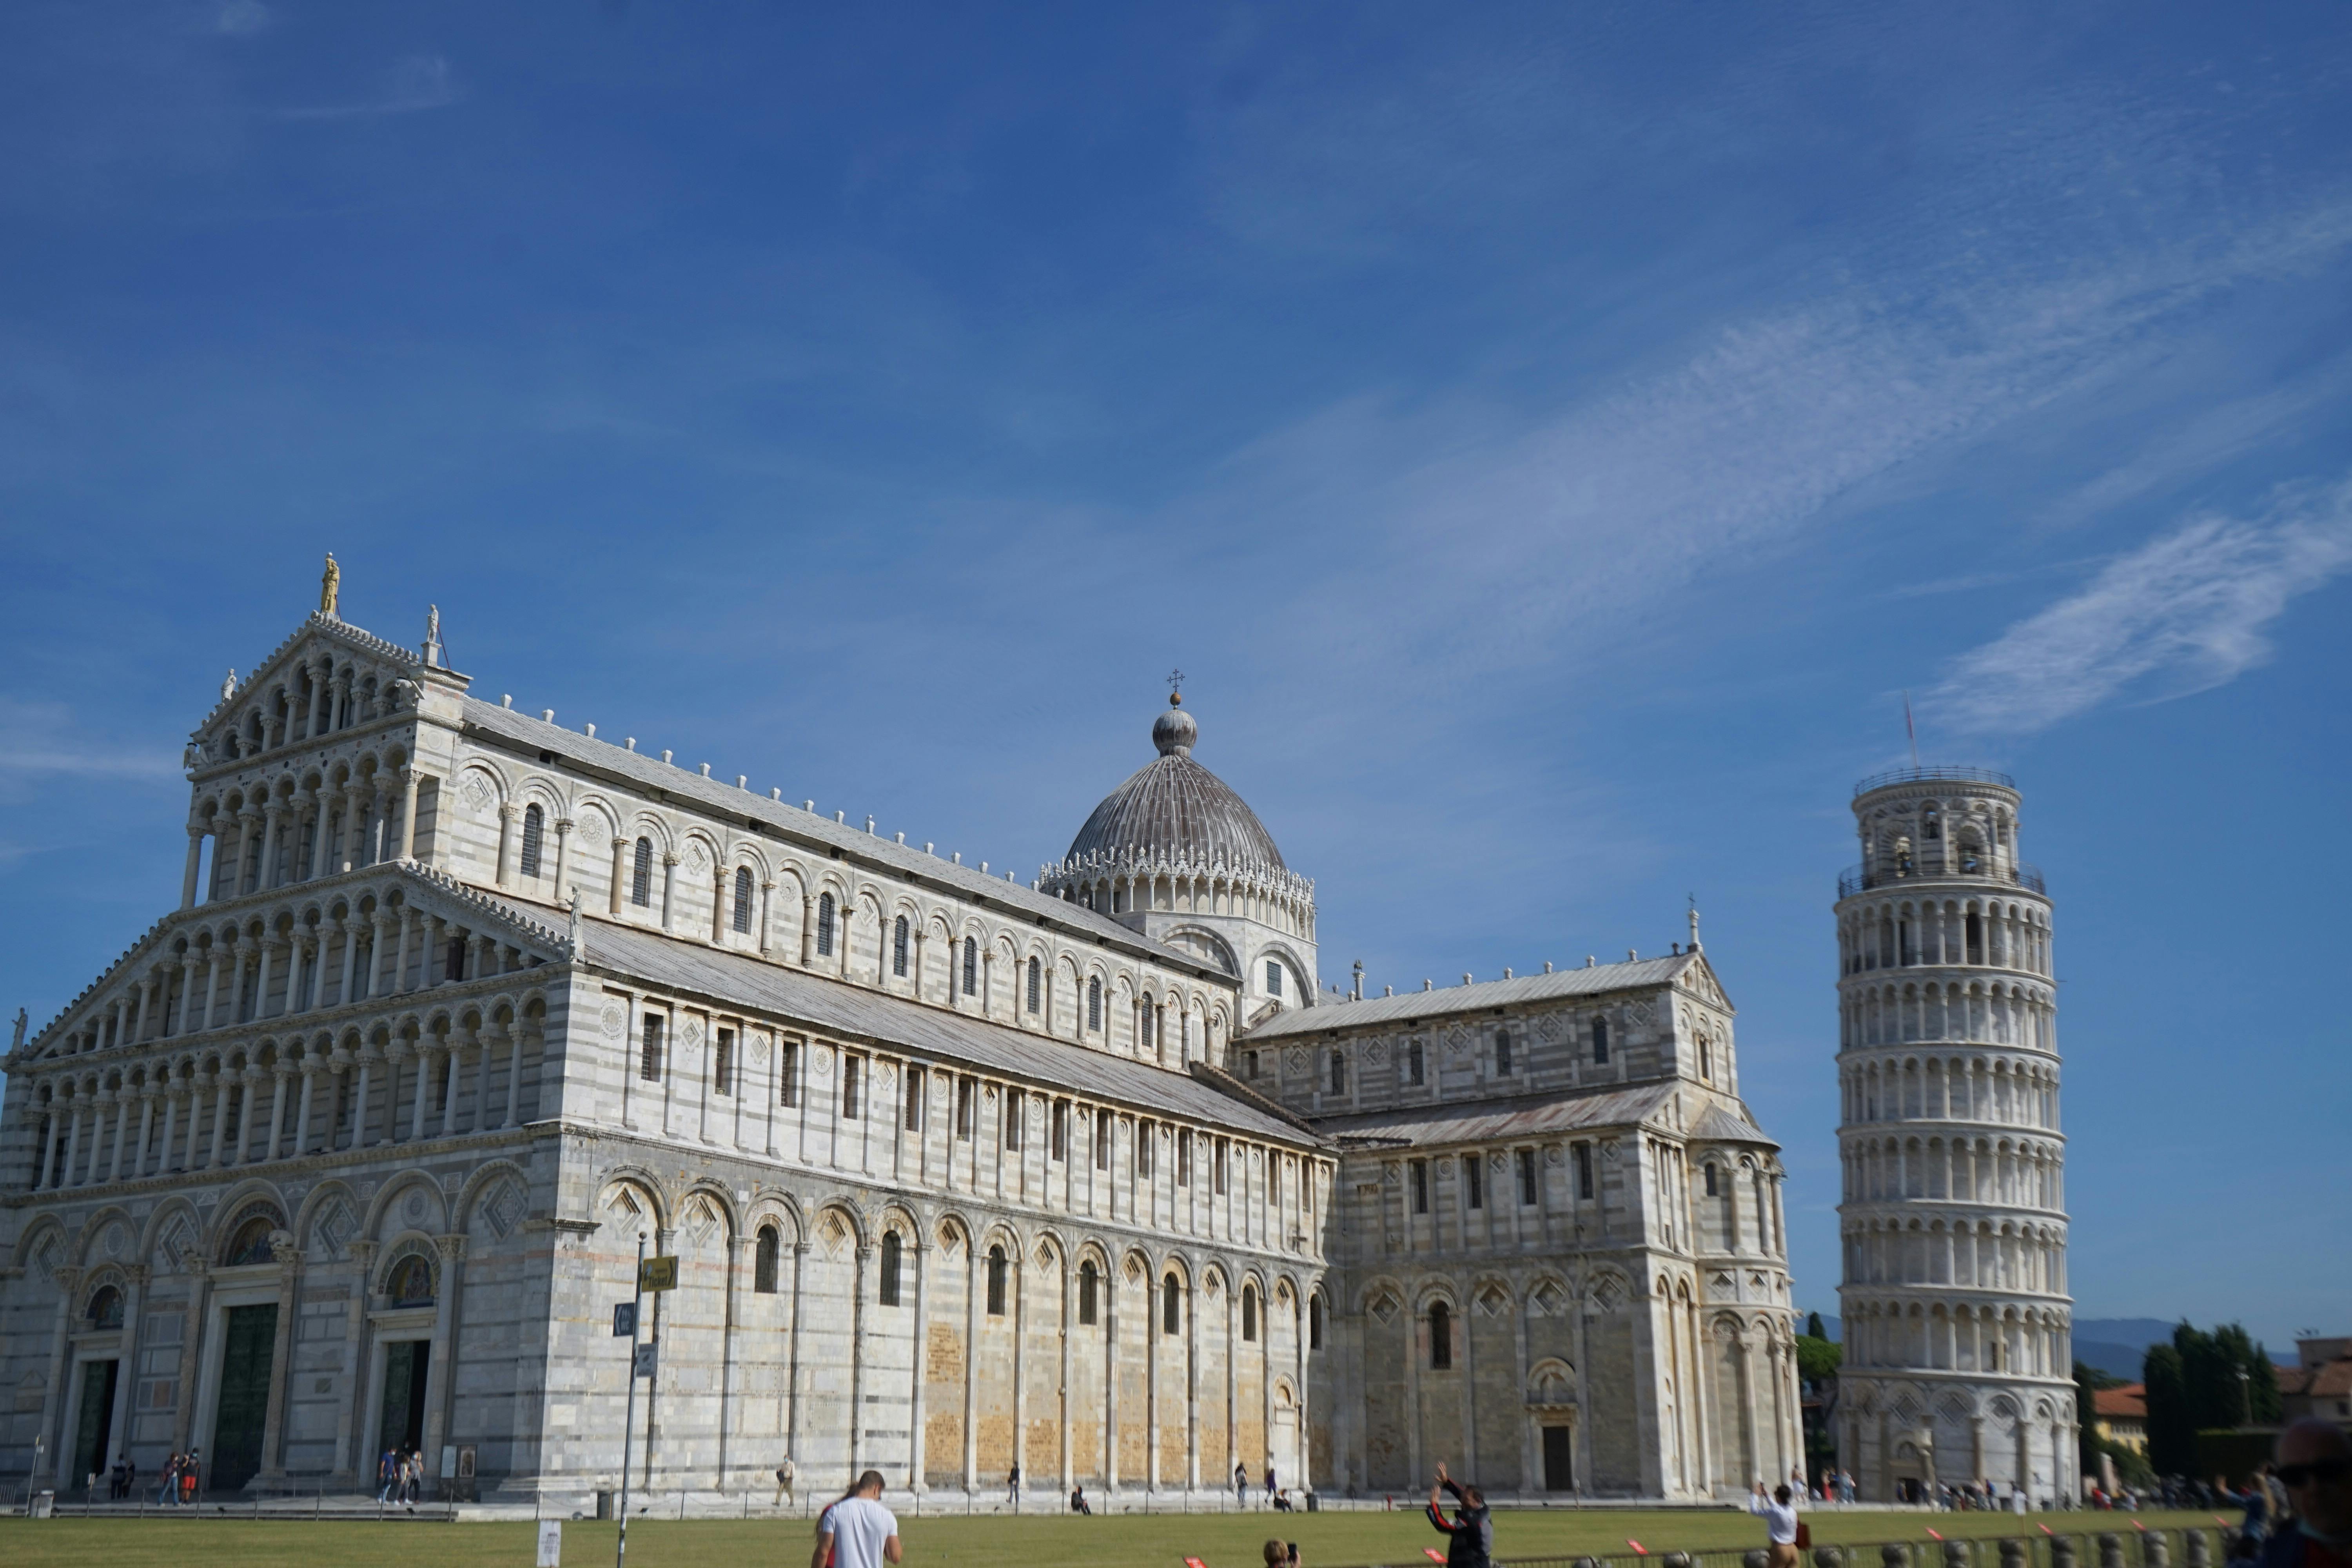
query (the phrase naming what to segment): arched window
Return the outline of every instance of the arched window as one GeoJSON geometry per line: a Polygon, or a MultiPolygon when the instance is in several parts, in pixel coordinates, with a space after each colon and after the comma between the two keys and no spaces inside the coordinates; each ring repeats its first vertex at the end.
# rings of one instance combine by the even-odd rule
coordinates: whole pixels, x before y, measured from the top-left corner
{"type": "Polygon", "coordinates": [[[536,879],[541,873],[541,869],[544,819],[542,808],[535,803],[526,806],[523,816],[520,852],[520,875],[536,879]]]}
{"type": "Polygon", "coordinates": [[[1339,1095],[1346,1093],[1346,1059],[1342,1051],[1334,1047],[1329,1056],[1329,1087],[1331,1094],[1339,1095]]]}
{"type": "Polygon", "coordinates": [[[734,894],[731,924],[735,932],[747,933],[752,931],[754,880],[751,868],[738,867],[734,879],[734,894]]]}
{"type": "Polygon", "coordinates": [[[976,995],[978,987],[979,951],[976,938],[968,935],[963,943],[962,964],[962,991],[965,995],[976,995]]]}
{"type": "Polygon", "coordinates": [[[102,1287],[94,1293],[89,1301],[87,1313],[88,1325],[94,1330],[120,1330],[124,1324],[124,1301],[122,1294],[116,1287],[109,1285],[102,1287]]]}
{"type": "Polygon", "coordinates": [[[1606,1064],[1609,1060],[1610,1043],[1608,1024],[1606,1018],[1594,1018],[1591,1031],[1594,1064],[1606,1064]]]}
{"type": "Polygon", "coordinates": [[[273,1231],[283,1228],[283,1218],[273,1209],[259,1209],[250,1212],[236,1227],[222,1258],[224,1268],[273,1262],[271,1238],[273,1231]]]}
{"type": "Polygon", "coordinates": [[[733,1091],[735,1032],[729,1028],[717,1029],[713,1057],[712,1085],[715,1091],[721,1095],[731,1095],[733,1091]]]}
{"type": "Polygon", "coordinates": [[[895,977],[905,977],[908,971],[910,933],[908,921],[902,915],[896,918],[893,928],[891,972],[895,977]]]}
{"type": "Polygon", "coordinates": [[[1087,1027],[1089,1032],[1100,1031],[1102,1025],[1102,988],[1099,977],[1089,977],[1087,997],[1087,1027]]]}
{"type": "Polygon", "coordinates": [[[1708,1037],[1701,1036],[1698,1041],[1701,1074],[1703,1079],[1707,1081],[1712,1082],[1712,1061],[1711,1040],[1708,1037]]]}
{"type": "Polygon", "coordinates": [[[1163,1333],[1170,1336],[1179,1335],[1181,1331],[1181,1289],[1177,1277],[1171,1272],[1164,1278],[1162,1290],[1162,1313],[1163,1333]]]}
{"type": "Polygon", "coordinates": [[[1495,1056],[1496,1072],[1498,1077],[1510,1077],[1513,1072],[1513,1042],[1508,1030],[1497,1030],[1495,1041],[1495,1056]]]}
{"type": "Polygon", "coordinates": [[[1310,1297],[1308,1320],[1310,1350],[1318,1351],[1323,1348],[1324,1326],[1324,1304],[1319,1293],[1310,1297]]]}
{"type": "Polygon", "coordinates": [[[880,1306],[894,1307],[900,1305],[902,1243],[897,1231],[885,1232],[880,1247],[877,1300],[880,1306]]]}
{"type": "Polygon", "coordinates": [[[1006,1310],[1007,1258],[1002,1246],[992,1246],[988,1254],[986,1293],[986,1310],[990,1316],[1003,1316],[1006,1310]]]}
{"type": "Polygon", "coordinates": [[[631,902],[637,907],[649,907],[651,895],[652,847],[650,839],[642,837],[635,841],[630,898],[631,902]]]}
{"type": "Polygon", "coordinates": [[[392,1307],[400,1308],[431,1305],[435,1299],[431,1265],[424,1257],[411,1255],[395,1263],[387,1283],[387,1292],[392,1307]]]}
{"type": "Polygon", "coordinates": [[[779,1289],[780,1233],[773,1225],[761,1226],[757,1236],[754,1289],[756,1293],[775,1294],[779,1289]]]}
{"type": "Polygon", "coordinates": [[[664,1020],[660,1015],[649,1014],[644,1019],[641,1047],[640,1077],[643,1081],[658,1082],[662,1077],[664,1047],[663,1029],[664,1020]]]}
{"type": "Polygon", "coordinates": [[[820,894],[817,905],[816,952],[821,956],[828,956],[833,953],[835,942],[835,910],[834,896],[829,892],[820,894]]]}
{"type": "Polygon", "coordinates": [[[1440,1300],[1431,1306],[1428,1316],[1430,1352],[1430,1365],[1434,1370],[1448,1370],[1452,1363],[1452,1331],[1450,1308],[1440,1300]]]}
{"type": "Polygon", "coordinates": [[[1254,1284],[1245,1283],[1242,1294],[1241,1321],[1243,1341],[1254,1342],[1257,1339],[1258,1319],[1258,1299],[1254,1284]]]}
{"type": "Polygon", "coordinates": [[[1095,1264],[1090,1258],[1081,1262],[1078,1279],[1078,1321],[1083,1326],[1094,1326],[1097,1321],[1097,1293],[1100,1279],[1095,1264]]]}
{"type": "Polygon", "coordinates": [[[1276,997],[1283,995],[1283,970],[1279,962],[1268,961],[1265,966],[1265,984],[1267,994],[1276,997]]]}
{"type": "Polygon", "coordinates": [[[1410,1084],[1418,1085],[1424,1081],[1424,1058],[1423,1043],[1416,1038],[1409,1043],[1407,1053],[1407,1079],[1410,1084]]]}
{"type": "Polygon", "coordinates": [[[1717,1168],[1712,1162],[1704,1165],[1704,1181],[1706,1195],[1712,1197],[1719,1195],[1718,1174],[1717,1168]]]}
{"type": "Polygon", "coordinates": [[[1030,1014],[1037,1014],[1041,1011],[1042,990],[1042,962],[1037,956],[1033,955],[1027,962],[1025,1007],[1030,1014]]]}

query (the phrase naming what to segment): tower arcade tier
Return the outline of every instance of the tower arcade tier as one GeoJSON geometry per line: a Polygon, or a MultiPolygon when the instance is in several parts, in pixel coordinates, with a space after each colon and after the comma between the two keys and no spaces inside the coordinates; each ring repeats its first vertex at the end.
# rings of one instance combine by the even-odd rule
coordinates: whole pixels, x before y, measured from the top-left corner
{"type": "Polygon", "coordinates": [[[2071,1342],[2050,902],[2039,870],[2019,859],[2019,792],[2007,775],[1978,768],[1906,769],[1862,780],[1853,799],[1862,860],[1841,878],[1836,907],[1839,951],[1843,1363],[1840,1383],[1840,1458],[1869,1500],[1908,1500],[1931,1484],[1989,1480],[2042,1500],[2074,1496],[2078,1487],[2071,1342]]]}

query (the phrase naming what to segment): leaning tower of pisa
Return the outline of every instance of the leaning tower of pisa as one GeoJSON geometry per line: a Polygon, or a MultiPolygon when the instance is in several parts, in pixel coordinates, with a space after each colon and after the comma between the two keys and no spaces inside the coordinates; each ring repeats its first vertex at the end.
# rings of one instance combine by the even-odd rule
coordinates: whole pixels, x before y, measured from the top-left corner
{"type": "Polygon", "coordinates": [[[1987,1481],[2035,1500],[2074,1497],[2080,1486],[2072,1361],[2050,901],[2040,871],[2020,860],[2019,792],[2006,774],[1972,768],[1914,768],[1864,779],[1853,798],[1862,859],[1840,879],[1838,901],[1843,1353],[1837,1409],[1838,1456],[1865,1500],[1906,1500],[1929,1484],[1987,1481]]]}

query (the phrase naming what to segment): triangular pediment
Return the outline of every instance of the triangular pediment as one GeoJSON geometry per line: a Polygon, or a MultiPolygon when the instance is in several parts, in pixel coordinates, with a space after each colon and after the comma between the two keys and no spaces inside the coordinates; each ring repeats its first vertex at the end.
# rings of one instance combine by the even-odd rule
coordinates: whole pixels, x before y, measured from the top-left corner
{"type": "Polygon", "coordinates": [[[1690,960],[1676,977],[1676,983],[1700,999],[1727,1013],[1736,1012],[1703,952],[1695,952],[1685,955],[1690,960]]]}
{"type": "Polygon", "coordinates": [[[328,690],[332,695],[336,679],[342,679],[354,720],[377,718],[414,708],[416,683],[425,665],[418,652],[378,637],[324,611],[312,613],[248,675],[233,681],[225,679],[220,700],[192,733],[185,763],[193,773],[247,759],[272,743],[281,720],[290,717],[297,729],[307,724],[311,683],[321,660],[331,667],[328,690]]]}
{"type": "MultiPolygon", "coordinates": [[[[399,904],[497,940],[543,964],[566,962],[573,952],[568,932],[510,903],[481,893],[445,874],[411,861],[399,860],[176,911],[157,922],[51,1021],[14,1049],[1,1064],[12,1069],[78,1054],[91,1027],[108,1017],[118,998],[132,998],[156,967],[178,963],[185,952],[208,937],[217,941],[232,928],[246,934],[259,929],[289,933],[316,927],[335,910],[399,904]]],[[[265,1027],[278,1020],[276,1014],[245,1027],[265,1027]]],[[[131,1050],[157,1044],[152,1034],[131,1050]]]]}

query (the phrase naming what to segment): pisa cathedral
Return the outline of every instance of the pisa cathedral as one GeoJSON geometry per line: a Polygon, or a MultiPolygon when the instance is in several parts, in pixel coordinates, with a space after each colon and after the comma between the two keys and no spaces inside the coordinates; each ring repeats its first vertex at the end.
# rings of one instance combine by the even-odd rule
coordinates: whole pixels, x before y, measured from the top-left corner
{"type": "Polygon", "coordinates": [[[704,1500],[761,1494],[785,1454],[816,1489],[869,1466],[945,1508],[998,1495],[1013,1462],[1038,1490],[1079,1483],[1118,1506],[1214,1506],[1236,1466],[1339,1496],[1415,1489],[1441,1458],[1500,1496],[1725,1497],[1801,1462],[1780,1162],[1740,1100],[1731,1008],[1696,939],[1661,955],[1375,998],[1321,985],[1314,894],[1246,804],[1192,757],[1197,725],[1175,704],[1150,727],[1157,755],[1100,803],[1065,854],[1025,880],[606,739],[473,696],[432,629],[414,651],[341,621],[331,580],[321,605],[194,731],[183,897],[47,1024],[16,1026],[0,1136],[0,1466],[68,1489],[123,1455],[151,1476],[169,1451],[200,1448],[215,1491],[361,1487],[384,1447],[420,1446],[442,1495],[572,1508],[620,1479],[627,1355],[611,1310],[631,1296],[638,1246],[679,1259],[677,1289],[647,1300],[658,1367],[636,1405],[636,1485],[704,1500]]]}

